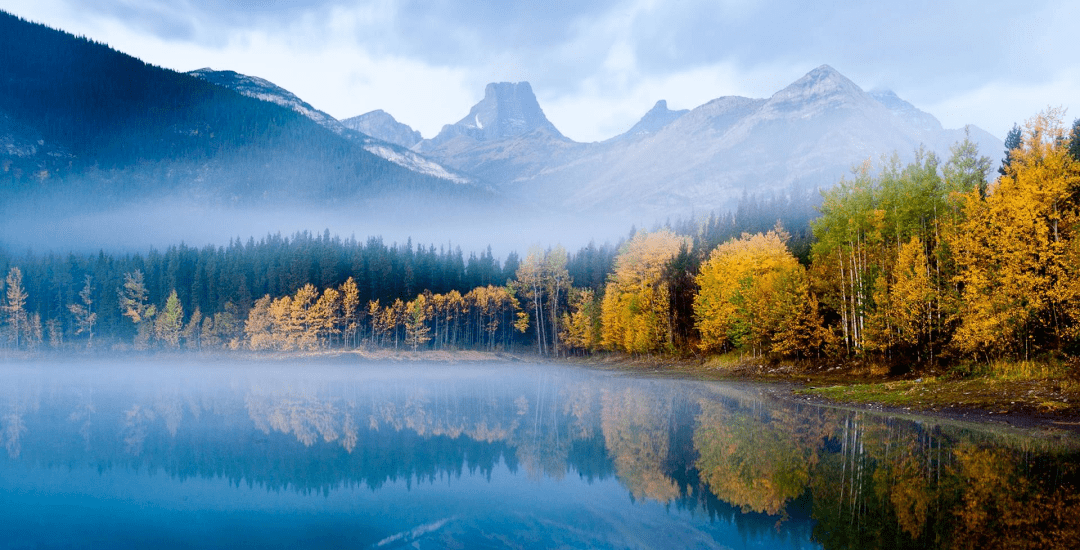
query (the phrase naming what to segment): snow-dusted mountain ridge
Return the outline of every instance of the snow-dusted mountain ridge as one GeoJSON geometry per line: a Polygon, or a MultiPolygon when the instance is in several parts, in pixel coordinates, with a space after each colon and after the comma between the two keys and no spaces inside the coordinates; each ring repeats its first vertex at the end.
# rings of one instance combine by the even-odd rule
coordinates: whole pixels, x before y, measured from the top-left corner
{"type": "MultiPolygon", "coordinates": [[[[564,137],[545,117],[528,83],[488,84],[484,97],[459,122],[445,126],[439,135],[415,147],[444,164],[485,178],[507,194],[562,210],[624,212],[642,220],[703,210],[731,208],[743,193],[782,193],[794,187],[812,189],[831,186],[867,159],[880,165],[882,158],[896,154],[908,162],[921,147],[947,160],[950,146],[966,137],[964,129],[944,129],[938,120],[888,91],[869,93],[828,65],[822,65],[767,98],[721,97],[688,111],[671,111],[661,99],[630,131],[600,143],[577,143],[564,137]]],[[[1003,147],[1001,140],[972,125],[965,129],[983,155],[996,159],[1003,147]]]]}
{"type": "Polygon", "coordinates": [[[357,116],[341,120],[344,126],[372,137],[410,149],[422,140],[421,134],[407,125],[399,122],[391,115],[380,109],[357,116]]]}
{"type": "Polygon", "coordinates": [[[226,88],[232,89],[246,96],[273,103],[292,110],[312,120],[337,134],[357,142],[369,152],[414,172],[446,180],[454,183],[487,187],[474,178],[450,169],[393,141],[381,139],[350,127],[326,113],[315,108],[292,93],[267,80],[226,70],[220,71],[204,68],[188,73],[226,88]]]}

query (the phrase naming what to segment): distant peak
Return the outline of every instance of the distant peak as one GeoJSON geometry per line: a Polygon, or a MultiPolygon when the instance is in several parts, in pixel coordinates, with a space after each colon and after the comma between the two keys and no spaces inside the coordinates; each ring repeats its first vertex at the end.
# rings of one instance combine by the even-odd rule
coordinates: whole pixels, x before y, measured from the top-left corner
{"type": "Polygon", "coordinates": [[[850,86],[858,88],[852,81],[830,66],[826,64],[818,67],[809,72],[794,84],[804,83],[833,82],[845,86],[850,86]]]}
{"type": "Polygon", "coordinates": [[[821,65],[803,76],[787,87],[773,95],[770,101],[782,103],[803,103],[820,101],[824,100],[833,101],[841,97],[854,97],[866,94],[861,88],[849,79],[828,65],[821,65]]]}
{"type": "Polygon", "coordinates": [[[617,140],[644,136],[654,134],[662,129],[689,111],[687,110],[672,111],[669,108],[666,100],[662,99],[657,101],[651,109],[628,131],[612,139],[617,140]]]}
{"type": "Polygon", "coordinates": [[[494,82],[486,85],[484,98],[470,109],[470,113],[451,127],[446,135],[463,133],[471,136],[475,139],[486,140],[498,139],[526,134],[538,129],[543,129],[561,139],[561,133],[547,120],[528,81],[521,82],[494,82]]]}
{"type": "Polygon", "coordinates": [[[841,74],[828,64],[824,64],[809,72],[808,75],[827,75],[832,74],[839,75],[841,74]]]}
{"type": "Polygon", "coordinates": [[[396,120],[392,115],[381,109],[376,109],[355,117],[350,118],[340,121],[344,126],[390,143],[394,143],[403,147],[410,148],[422,139],[421,134],[410,127],[396,120]]]}
{"type": "Polygon", "coordinates": [[[526,81],[512,83],[508,82],[488,83],[485,88],[485,96],[492,96],[510,93],[521,93],[530,95],[534,95],[530,83],[526,81]]]}

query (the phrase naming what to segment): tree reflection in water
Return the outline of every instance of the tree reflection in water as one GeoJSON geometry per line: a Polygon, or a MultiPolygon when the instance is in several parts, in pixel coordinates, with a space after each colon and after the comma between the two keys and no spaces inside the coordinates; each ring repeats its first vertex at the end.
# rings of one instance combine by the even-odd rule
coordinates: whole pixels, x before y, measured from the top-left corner
{"type": "Polygon", "coordinates": [[[560,480],[572,475],[591,483],[616,479],[634,501],[653,501],[682,510],[701,510],[752,538],[767,533],[789,539],[809,538],[827,548],[1080,548],[1079,460],[1072,440],[1009,435],[770,400],[752,386],[635,378],[553,366],[445,367],[398,365],[391,368],[297,367],[303,374],[283,370],[150,368],[134,376],[105,369],[8,371],[0,388],[0,431],[6,451],[0,469],[24,463],[47,468],[85,466],[167,473],[175,479],[203,478],[308,494],[361,486],[376,491],[388,483],[403,481],[409,486],[468,475],[490,479],[497,467],[534,479],[560,480]]]}

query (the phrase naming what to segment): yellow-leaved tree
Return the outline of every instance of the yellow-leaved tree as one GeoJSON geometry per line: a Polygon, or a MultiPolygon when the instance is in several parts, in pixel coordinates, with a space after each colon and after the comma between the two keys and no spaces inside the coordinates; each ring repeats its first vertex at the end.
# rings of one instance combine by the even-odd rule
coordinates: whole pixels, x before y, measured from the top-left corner
{"type": "Polygon", "coordinates": [[[1050,109],[1027,121],[1021,146],[1010,152],[1011,162],[984,199],[976,190],[964,196],[964,218],[948,237],[958,265],[956,280],[961,289],[960,324],[952,341],[960,352],[988,357],[1012,354],[1024,356],[1061,345],[1062,339],[1075,337],[1080,313],[1080,257],[1077,253],[1078,195],[1080,191],[1080,164],[1070,156],[1060,109],[1050,109]]]}
{"type": "Polygon", "coordinates": [[[780,228],[764,234],[745,235],[716,247],[696,278],[700,289],[694,300],[695,323],[701,335],[701,347],[706,350],[725,350],[735,348],[755,354],[803,355],[818,353],[828,340],[828,334],[822,325],[816,301],[810,294],[806,272],[786,246],[786,235],[780,228]]]}
{"type": "Polygon", "coordinates": [[[671,351],[673,347],[673,330],[670,312],[669,286],[664,279],[667,264],[678,254],[681,246],[690,247],[690,239],[666,229],[650,233],[638,232],[616,258],[614,273],[609,277],[601,307],[601,343],[606,349],[627,351],[633,353],[647,353],[664,350],[671,351]]]}

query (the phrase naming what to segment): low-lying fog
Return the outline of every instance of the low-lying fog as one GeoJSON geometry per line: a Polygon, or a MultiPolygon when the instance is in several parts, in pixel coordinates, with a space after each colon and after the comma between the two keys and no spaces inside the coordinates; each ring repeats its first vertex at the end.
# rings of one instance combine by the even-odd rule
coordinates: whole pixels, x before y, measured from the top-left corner
{"type": "Polygon", "coordinates": [[[414,244],[459,246],[467,254],[491,246],[495,256],[503,256],[512,251],[523,253],[534,243],[544,247],[560,244],[572,251],[591,242],[616,242],[634,227],[648,227],[664,221],[626,215],[596,215],[548,214],[538,215],[496,207],[487,209],[478,207],[466,212],[397,205],[375,209],[361,207],[293,208],[274,207],[256,208],[207,206],[164,200],[101,211],[84,211],[74,208],[51,212],[32,207],[11,209],[0,218],[0,245],[15,253],[28,249],[38,253],[95,252],[99,250],[143,252],[154,246],[159,249],[182,243],[196,247],[207,245],[221,246],[238,237],[244,243],[252,236],[257,240],[269,234],[291,235],[301,230],[319,234],[327,230],[333,236],[363,240],[369,237],[382,237],[386,243],[402,243],[411,238],[414,244]]]}

